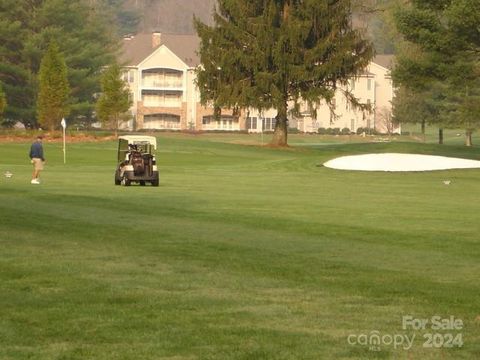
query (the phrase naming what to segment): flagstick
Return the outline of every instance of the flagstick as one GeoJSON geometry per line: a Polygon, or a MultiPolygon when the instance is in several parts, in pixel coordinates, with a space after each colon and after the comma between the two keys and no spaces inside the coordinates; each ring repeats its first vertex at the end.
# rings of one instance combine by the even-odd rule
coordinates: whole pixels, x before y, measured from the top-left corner
{"type": "Polygon", "coordinates": [[[66,164],[66,130],[64,126],[63,131],[63,150],[64,160],[64,164],[66,164]]]}
{"type": "Polygon", "coordinates": [[[64,118],[62,118],[61,125],[63,129],[63,150],[64,164],[66,164],[66,123],[64,118]]]}

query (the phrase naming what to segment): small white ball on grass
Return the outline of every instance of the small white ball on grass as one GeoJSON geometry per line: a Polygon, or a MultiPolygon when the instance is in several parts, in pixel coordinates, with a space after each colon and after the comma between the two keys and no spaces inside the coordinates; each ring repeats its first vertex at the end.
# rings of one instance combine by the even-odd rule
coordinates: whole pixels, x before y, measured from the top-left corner
{"type": "Polygon", "coordinates": [[[11,178],[13,175],[14,174],[9,171],[6,171],[4,174],[6,178],[11,178]]]}

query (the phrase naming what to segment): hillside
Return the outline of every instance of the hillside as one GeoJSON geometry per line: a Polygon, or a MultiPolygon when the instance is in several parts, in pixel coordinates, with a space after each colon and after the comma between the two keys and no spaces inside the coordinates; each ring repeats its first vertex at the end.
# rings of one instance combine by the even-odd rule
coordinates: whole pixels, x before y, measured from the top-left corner
{"type": "Polygon", "coordinates": [[[206,23],[211,21],[215,0],[184,0],[180,1],[176,0],[127,0],[125,5],[128,10],[134,10],[139,13],[141,18],[138,31],[142,32],[159,31],[167,33],[176,33],[183,34],[194,33],[193,22],[193,16],[196,16],[206,23]]]}
{"type": "MultiPolygon", "coordinates": [[[[124,9],[128,12],[137,14],[139,21],[138,27],[136,32],[147,32],[158,31],[166,33],[187,34],[191,34],[195,33],[193,25],[193,16],[196,16],[206,23],[212,23],[212,16],[215,0],[125,0],[124,9]]],[[[367,28],[367,34],[372,39],[379,54],[394,52],[395,33],[392,22],[390,9],[395,4],[395,0],[358,0],[354,22],[358,27],[367,28]],[[370,11],[366,10],[370,6],[382,11],[370,11]]],[[[120,25],[122,34],[130,33],[132,29],[124,25],[120,25]]]]}

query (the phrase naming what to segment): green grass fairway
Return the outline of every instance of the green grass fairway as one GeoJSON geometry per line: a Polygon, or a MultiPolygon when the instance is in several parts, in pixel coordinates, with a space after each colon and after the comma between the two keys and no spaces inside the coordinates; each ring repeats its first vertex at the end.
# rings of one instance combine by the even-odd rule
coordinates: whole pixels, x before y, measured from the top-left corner
{"type": "Polygon", "coordinates": [[[396,174],[337,171],[320,166],[325,161],[341,155],[377,152],[399,152],[433,154],[480,159],[480,149],[453,145],[418,144],[414,142],[368,143],[362,138],[327,138],[316,136],[291,136],[290,143],[298,145],[284,151],[245,144],[261,142],[261,136],[160,134],[157,157],[161,174],[160,187],[113,186],[116,154],[116,142],[73,143],[68,145],[67,162],[64,166],[60,143],[45,143],[47,162],[40,186],[30,185],[29,143],[0,142],[0,359],[85,359],[182,360],[205,359],[480,359],[480,169],[396,174]],[[452,316],[463,321],[462,330],[432,330],[430,322],[424,330],[402,329],[402,317],[427,318],[437,315],[444,319],[452,316]],[[408,351],[383,343],[377,348],[347,342],[352,337],[370,336],[376,330],[380,336],[416,336],[412,348],[408,351]],[[429,333],[448,341],[448,334],[462,334],[463,348],[423,348],[429,333]],[[8,180],[2,175],[8,170],[15,175],[8,180]]]}

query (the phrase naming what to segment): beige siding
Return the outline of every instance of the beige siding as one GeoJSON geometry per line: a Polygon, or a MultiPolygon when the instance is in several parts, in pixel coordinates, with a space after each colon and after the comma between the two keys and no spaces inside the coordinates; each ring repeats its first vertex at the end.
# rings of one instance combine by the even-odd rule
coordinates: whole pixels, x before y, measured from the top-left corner
{"type": "MultiPolygon", "coordinates": [[[[244,112],[237,118],[231,118],[232,112],[227,110],[222,112],[225,118],[219,121],[210,118],[214,109],[200,105],[200,95],[195,83],[196,79],[195,69],[190,67],[164,45],[162,45],[137,66],[128,68],[126,73],[133,100],[132,112],[136,118],[137,130],[144,127],[189,130],[247,130],[251,132],[272,131],[274,124],[274,120],[277,112],[273,109],[260,113],[253,109],[244,112]],[[148,120],[144,123],[145,115],[148,120]]],[[[373,113],[353,109],[340,89],[335,94],[335,117],[324,101],[319,103],[315,114],[303,103],[299,114],[289,118],[291,127],[296,127],[303,132],[317,132],[319,127],[330,128],[349,128],[353,133],[360,127],[364,128],[368,127],[383,132],[388,131],[385,122],[386,114],[391,114],[391,102],[393,93],[389,70],[372,62],[364,75],[351,79],[345,91],[349,90],[362,104],[372,103],[373,113]]]]}

